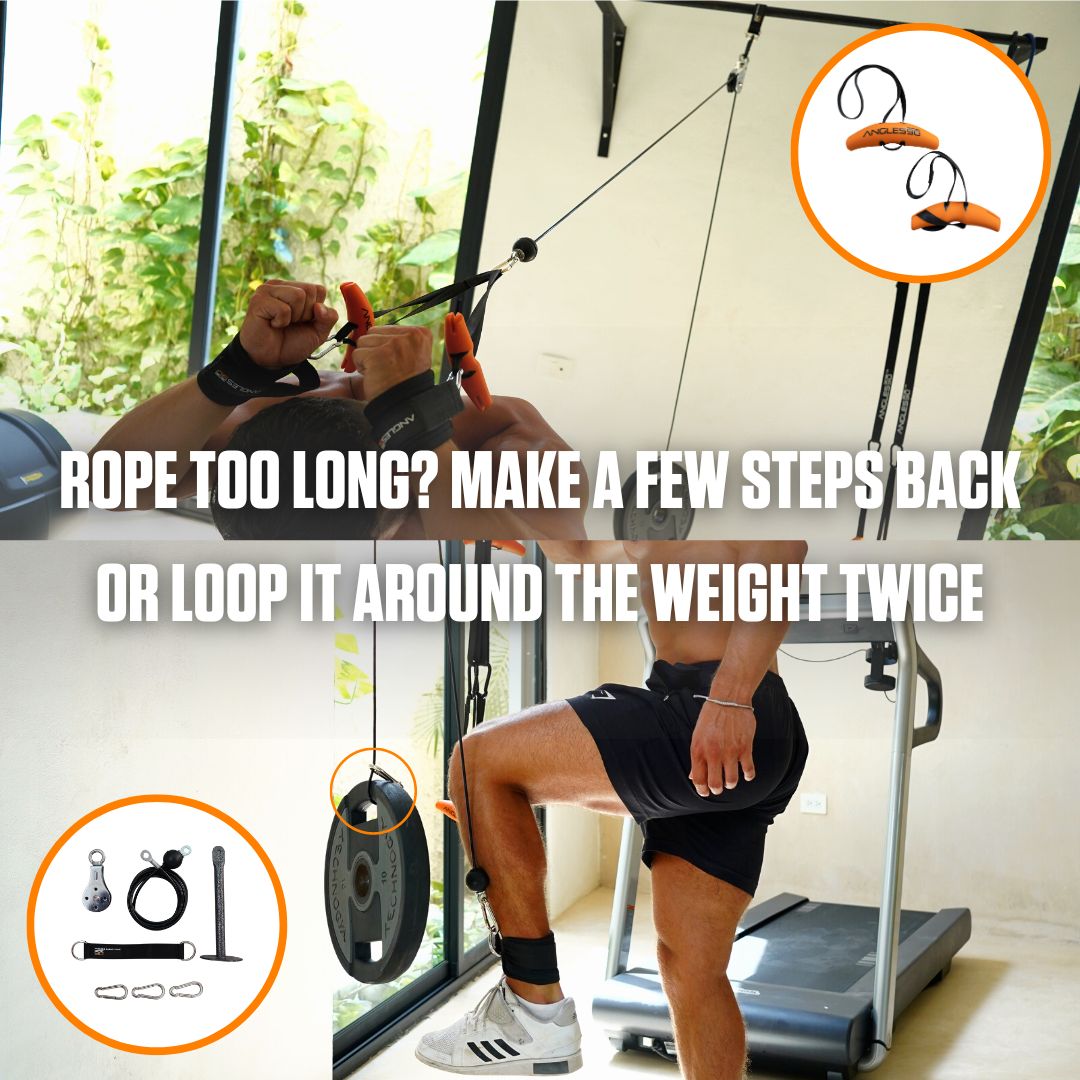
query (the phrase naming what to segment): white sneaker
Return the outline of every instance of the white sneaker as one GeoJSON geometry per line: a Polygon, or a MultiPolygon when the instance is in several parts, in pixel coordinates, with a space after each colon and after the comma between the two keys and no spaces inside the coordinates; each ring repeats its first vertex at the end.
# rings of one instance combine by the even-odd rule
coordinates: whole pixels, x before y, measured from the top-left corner
{"type": "Polygon", "coordinates": [[[432,1067],[454,1073],[516,1075],[563,1075],[580,1069],[583,1063],[580,1051],[581,1034],[573,998],[564,999],[555,1017],[547,1021],[536,1018],[506,984],[505,977],[484,996],[479,1005],[450,1027],[423,1036],[416,1050],[417,1059],[432,1067]]]}

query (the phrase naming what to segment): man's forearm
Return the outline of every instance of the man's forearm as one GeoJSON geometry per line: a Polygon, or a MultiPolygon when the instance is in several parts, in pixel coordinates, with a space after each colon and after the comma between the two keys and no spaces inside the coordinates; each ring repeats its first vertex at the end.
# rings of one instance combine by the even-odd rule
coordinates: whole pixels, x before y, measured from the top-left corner
{"type": "Polygon", "coordinates": [[[178,452],[176,472],[179,481],[188,473],[190,466],[189,453],[204,447],[210,437],[233,411],[232,407],[219,405],[209,400],[199,388],[196,379],[192,377],[139,405],[117,421],[102,437],[91,452],[140,450],[152,452],[169,450],[178,452]]]}
{"type": "Polygon", "coordinates": [[[545,540],[540,542],[541,549],[548,560],[557,563],[609,563],[630,561],[621,541],[598,541],[576,540],[571,541],[545,540]]]}
{"type": "MultiPolygon", "coordinates": [[[[717,699],[749,705],[754,693],[772,664],[789,626],[787,620],[750,623],[737,621],[733,626],[723,658],[711,685],[710,696],[717,699]]],[[[806,553],[806,545],[801,542],[754,542],[739,544],[738,564],[755,563],[802,564],[806,553]]]]}

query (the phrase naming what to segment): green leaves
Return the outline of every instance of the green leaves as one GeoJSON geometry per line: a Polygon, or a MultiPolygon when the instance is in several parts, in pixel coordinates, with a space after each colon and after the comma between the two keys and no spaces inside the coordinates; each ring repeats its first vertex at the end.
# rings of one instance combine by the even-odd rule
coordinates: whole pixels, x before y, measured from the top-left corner
{"type": "Polygon", "coordinates": [[[398,261],[398,265],[429,266],[441,264],[455,257],[460,241],[460,229],[445,229],[432,235],[407,251],[398,261]]]}

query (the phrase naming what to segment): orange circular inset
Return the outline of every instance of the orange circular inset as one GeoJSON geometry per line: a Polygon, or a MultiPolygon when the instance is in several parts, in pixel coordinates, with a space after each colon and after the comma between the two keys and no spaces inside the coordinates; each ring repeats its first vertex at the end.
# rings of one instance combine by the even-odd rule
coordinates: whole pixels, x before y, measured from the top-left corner
{"type": "Polygon", "coordinates": [[[269,858],[261,846],[247,830],[231,817],[213,806],[187,797],[165,794],[152,794],[127,797],[104,805],[83,816],[65,831],[47,853],[35,877],[29,896],[27,911],[27,937],[32,965],[42,988],[59,1012],[84,1034],[110,1047],[128,1052],[150,1055],[162,1055],[186,1052],[212,1044],[237,1028],[250,1017],[266,997],[278,974],[283,960],[287,931],[287,919],[284,895],[280,880],[269,858]],[[259,857],[265,867],[274,889],[278,907],[280,932],[277,950],[267,978],[253,1000],[236,1018],[216,1032],[188,1043],[166,1046],[141,1046],[114,1039],[89,1027],[67,1008],[53,989],[43,970],[37,948],[34,919],[38,897],[45,874],[55,857],[73,835],[90,822],[112,811],[131,805],[160,802],[183,805],[216,817],[238,833],[259,857]]]}
{"type": "Polygon", "coordinates": [[[406,822],[415,810],[418,796],[418,783],[414,772],[409,764],[402,756],[391,750],[381,747],[365,747],[352,752],[340,761],[331,775],[329,788],[331,805],[335,815],[347,828],[359,834],[370,836],[384,835],[394,831],[406,822]],[[399,760],[405,767],[412,781],[414,791],[410,808],[398,823],[386,829],[372,831],[360,829],[352,825],[343,818],[338,811],[337,805],[334,801],[334,782],[343,765],[352,758],[369,751],[387,754],[399,760]]]}
{"type": "Polygon", "coordinates": [[[804,94],[797,110],[790,141],[790,159],[793,179],[799,201],[808,219],[821,238],[846,261],[869,273],[889,280],[916,283],[936,283],[964,277],[994,262],[1017,242],[1032,222],[1045,195],[1050,175],[1050,136],[1048,122],[1042,104],[1030,83],[1017,67],[993,45],[971,32],[943,24],[925,23],[906,23],[875,30],[851,42],[832,57],[817,74],[804,94]],[[995,56],[1018,78],[1031,101],[1039,121],[1043,138],[1043,164],[1036,196],[1027,214],[1014,232],[1002,245],[980,260],[960,269],[939,274],[922,276],[902,275],[888,271],[860,259],[837,242],[825,228],[813,211],[805,192],[799,168],[798,147],[805,112],[817,88],[838,63],[855,50],[873,40],[893,34],[912,31],[926,31],[947,33],[974,43],[995,56]]]}

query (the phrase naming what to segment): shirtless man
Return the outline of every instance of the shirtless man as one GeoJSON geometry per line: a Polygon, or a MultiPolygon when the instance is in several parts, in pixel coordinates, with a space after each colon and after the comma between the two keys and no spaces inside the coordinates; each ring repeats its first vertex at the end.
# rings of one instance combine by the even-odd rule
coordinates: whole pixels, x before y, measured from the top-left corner
{"type": "Polygon", "coordinates": [[[633,816],[644,830],[643,862],[652,869],[653,908],[661,976],[670,1006],[682,1074],[689,1080],[738,1080],[745,1075],[745,1028],[725,971],[738,922],[757,888],[768,825],[785,809],[797,786],[809,751],[801,723],[777,670],[777,654],[787,623],[657,622],[648,578],[652,563],[802,563],[807,548],[803,542],[545,543],[540,545],[553,562],[635,562],[657,660],[646,688],[609,684],[567,701],[540,705],[472,731],[451,757],[449,786],[468,851],[463,776],[467,782],[478,860],[491,879],[486,894],[501,931],[504,976],[471,1013],[446,1030],[421,1037],[417,1057],[433,1067],[460,1073],[561,1074],[581,1067],[580,1032],[572,999],[563,996],[544,896],[545,852],[533,813],[537,804],[568,803],[607,813],[633,816]]]}
{"type": "MultiPolygon", "coordinates": [[[[327,340],[339,316],[326,303],[326,288],[318,284],[268,280],[254,292],[238,336],[215,361],[241,382],[251,380],[251,395],[219,393],[220,380],[206,380],[207,370],[137,406],[107,432],[92,451],[178,451],[176,496],[193,495],[196,479],[187,454],[196,449],[278,452],[281,461],[279,506],[273,509],[224,509],[213,499],[214,521],[226,539],[318,539],[513,537],[575,539],[584,537],[584,510],[470,510],[451,507],[450,454],[453,449],[502,453],[570,449],[529,402],[499,396],[481,413],[466,396],[455,393],[448,403],[446,386],[435,387],[431,371],[432,337],[428,328],[410,326],[376,326],[356,342],[356,373],[320,371],[318,388],[291,396],[259,396],[288,384],[275,382],[327,340]],[[429,506],[422,510],[414,504],[402,511],[381,511],[375,508],[296,510],[292,505],[292,451],[307,451],[309,494],[314,488],[314,459],[319,450],[373,450],[371,410],[419,383],[416,393],[441,394],[440,407],[449,412],[463,406],[450,420],[432,425],[434,437],[419,446],[402,445],[401,449],[432,449],[438,457],[439,471],[428,490],[429,506]],[[246,397],[242,403],[228,401],[229,396],[246,397]]],[[[150,509],[150,492],[138,508],[150,509]]]]}

